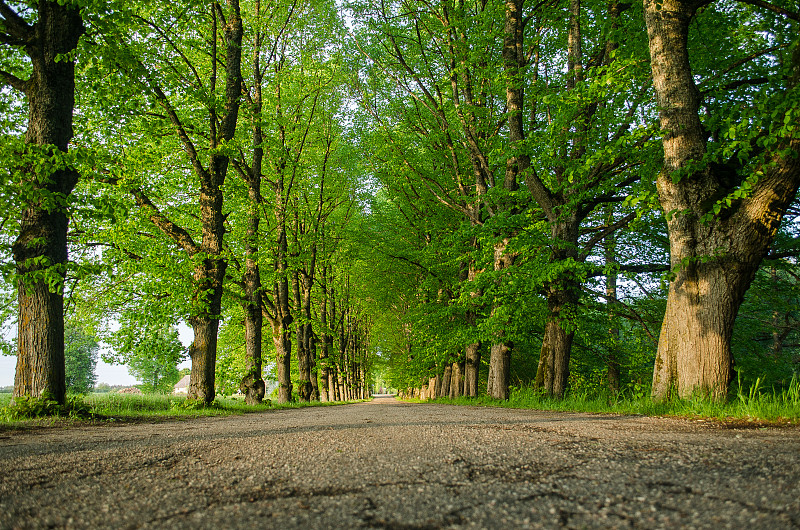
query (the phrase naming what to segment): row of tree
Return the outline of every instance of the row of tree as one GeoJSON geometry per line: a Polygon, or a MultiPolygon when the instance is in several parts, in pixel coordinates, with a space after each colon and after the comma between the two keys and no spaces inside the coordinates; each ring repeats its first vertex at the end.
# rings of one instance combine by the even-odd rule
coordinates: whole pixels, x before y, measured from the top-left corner
{"type": "MultiPolygon", "coordinates": [[[[16,289],[17,331],[16,395],[64,395],[64,309],[111,336],[125,358],[173,355],[157,344],[182,320],[192,327],[190,398],[211,402],[218,389],[239,387],[251,403],[264,398],[264,365],[275,370],[278,401],[351,398],[366,395],[377,353],[386,358],[393,387],[433,387],[435,393],[508,397],[511,382],[528,382],[554,397],[600,372],[613,390],[648,376],[657,400],[700,393],[723,399],[733,376],[736,317],[754,278],[784,301],[796,292],[800,101],[800,15],[789,0],[647,0],[641,4],[607,0],[353,1],[341,7],[327,0],[183,2],[0,2],[0,99],[3,109],[2,237],[4,278],[16,289]]],[[[765,307],[755,296],[747,315],[767,324],[774,363],[796,371],[797,311],[793,305],[765,307]]],[[[753,355],[743,354],[736,363],[759,369],[753,355]]]]}
{"type": "MultiPolygon", "coordinates": [[[[340,117],[346,101],[341,50],[334,44],[343,31],[334,4],[327,2],[228,2],[190,1],[170,4],[69,2],[1,3],[3,55],[2,80],[15,91],[4,91],[4,199],[3,236],[13,250],[13,260],[4,261],[6,279],[16,284],[18,294],[16,395],[64,397],[64,299],[75,318],[90,324],[116,348],[109,360],[172,366],[182,353],[176,345],[174,326],[182,319],[192,327],[194,338],[188,352],[192,364],[189,399],[214,400],[216,375],[231,365],[217,365],[220,323],[242,366],[237,375],[248,402],[259,402],[265,395],[262,328],[270,324],[280,402],[291,400],[294,387],[300,400],[363,397],[370,367],[369,330],[348,286],[353,269],[346,264],[345,234],[360,214],[354,156],[340,117]],[[292,347],[296,353],[296,372],[292,378],[292,347]]],[[[149,382],[156,388],[164,374],[149,382]]]]}
{"type": "Polygon", "coordinates": [[[406,226],[404,237],[386,240],[387,253],[408,264],[406,271],[415,278],[404,292],[406,301],[385,300],[382,307],[392,311],[399,344],[391,345],[395,386],[442,394],[440,380],[466,375],[466,395],[475,395],[482,356],[490,359],[481,377],[491,397],[507,399],[511,381],[527,383],[552,396],[562,396],[568,386],[602,370],[612,391],[619,391],[623,370],[628,383],[640,383],[648,370],[654,399],[703,395],[724,399],[734,375],[733,323],[764,258],[786,307],[750,307],[755,313],[773,312],[760,328],[773,336],[773,356],[762,357],[738,344],[739,364],[756,377],[780,365],[773,382],[786,384],[798,367],[796,303],[792,302],[797,277],[800,96],[800,14],[790,2],[664,0],[635,3],[584,0],[529,2],[523,0],[426,2],[422,1],[372,2],[352,2],[359,50],[366,58],[359,86],[368,124],[361,133],[375,153],[372,169],[391,208],[386,223],[406,226]]]}

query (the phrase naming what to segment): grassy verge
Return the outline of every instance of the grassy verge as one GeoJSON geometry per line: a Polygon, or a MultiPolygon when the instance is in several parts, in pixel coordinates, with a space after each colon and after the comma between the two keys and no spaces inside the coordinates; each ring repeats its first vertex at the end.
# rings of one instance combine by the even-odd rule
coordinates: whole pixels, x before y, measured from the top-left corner
{"type": "Polygon", "coordinates": [[[351,402],[336,402],[324,403],[318,402],[275,404],[266,400],[260,405],[246,405],[243,398],[231,397],[218,397],[210,406],[203,406],[195,402],[188,401],[185,396],[146,394],[138,395],[108,393],[83,396],[69,396],[67,405],[62,407],[46,404],[39,400],[30,400],[21,407],[10,407],[11,394],[0,394],[0,429],[7,429],[76,424],[88,422],[115,422],[158,421],[213,416],[225,416],[292,408],[338,405],[351,402]]]}
{"type": "Polygon", "coordinates": [[[429,401],[430,402],[460,405],[487,406],[570,412],[658,416],[671,416],[713,420],[728,424],[745,426],[790,425],[800,425],[800,379],[794,379],[788,389],[780,392],[764,392],[756,385],[745,391],[741,389],[727,402],[716,402],[701,398],[663,402],[655,402],[645,395],[635,396],[581,393],[569,393],[562,399],[551,399],[529,388],[514,388],[508,401],[495,400],[487,397],[446,399],[442,398],[429,401]]]}

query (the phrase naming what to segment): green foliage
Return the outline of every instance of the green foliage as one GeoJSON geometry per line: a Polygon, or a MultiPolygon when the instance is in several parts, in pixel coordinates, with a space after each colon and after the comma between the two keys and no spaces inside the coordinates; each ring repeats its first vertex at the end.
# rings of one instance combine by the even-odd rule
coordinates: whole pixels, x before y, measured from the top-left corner
{"type": "Polygon", "coordinates": [[[67,392],[75,394],[87,394],[93,389],[97,379],[95,369],[98,358],[99,345],[95,339],[78,326],[68,323],[65,327],[65,371],[67,392]]]}
{"type": "Polygon", "coordinates": [[[130,315],[121,321],[119,330],[111,334],[109,341],[114,350],[104,355],[105,361],[126,365],[132,375],[142,382],[142,388],[145,392],[170,393],[180,377],[177,366],[186,356],[186,351],[179,339],[177,330],[170,324],[155,322],[130,315]]]}
{"type": "Polygon", "coordinates": [[[754,385],[757,380],[765,388],[787,388],[791,380],[800,373],[800,309],[796,303],[800,294],[800,269],[797,264],[790,261],[773,261],[766,263],[760,270],[746,296],[735,325],[732,344],[736,370],[746,386],[754,385]]]}
{"type": "Polygon", "coordinates": [[[63,405],[54,400],[50,396],[44,395],[40,397],[24,396],[15,398],[8,404],[0,409],[0,421],[8,422],[46,417],[93,418],[93,413],[81,396],[68,396],[66,401],[63,405]]]}

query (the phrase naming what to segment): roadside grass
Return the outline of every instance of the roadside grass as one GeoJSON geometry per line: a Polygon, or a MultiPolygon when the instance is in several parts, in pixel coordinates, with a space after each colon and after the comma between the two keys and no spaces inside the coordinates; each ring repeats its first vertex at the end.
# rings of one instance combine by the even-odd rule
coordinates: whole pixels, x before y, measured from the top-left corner
{"type": "MultiPolygon", "coordinates": [[[[759,387],[759,382],[747,389],[741,387],[725,402],[716,402],[700,396],[689,399],[657,402],[642,392],[615,395],[605,392],[570,392],[562,399],[554,399],[530,388],[512,388],[510,398],[505,402],[484,396],[475,398],[461,397],[453,399],[439,398],[427,402],[459,405],[486,406],[570,412],[657,416],[670,416],[697,419],[709,419],[728,424],[745,426],[778,425],[800,425],[800,379],[794,378],[787,389],[780,391],[768,391],[759,387]]],[[[418,398],[404,401],[421,402],[418,398]]]]}
{"type": "Polygon", "coordinates": [[[363,400],[343,402],[297,402],[278,404],[265,400],[261,405],[246,405],[243,398],[218,396],[211,405],[207,405],[187,400],[185,396],[154,394],[128,394],[102,393],[83,396],[68,396],[67,405],[59,406],[55,402],[44,400],[27,400],[11,405],[11,394],[0,395],[0,429],[9,429],[87,422],[127,422],[172,420],[214,416],[226,416],[284,409],[340,405],[347,403],[355,403],[363,400]]]}

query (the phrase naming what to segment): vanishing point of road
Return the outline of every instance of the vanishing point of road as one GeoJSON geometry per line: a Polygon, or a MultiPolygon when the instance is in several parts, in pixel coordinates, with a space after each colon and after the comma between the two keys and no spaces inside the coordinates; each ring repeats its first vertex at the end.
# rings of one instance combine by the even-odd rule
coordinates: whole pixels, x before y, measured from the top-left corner
{"type": "Polygon", "coordinates": [[[81,426],[0,432],[0,528],[211,528],[215,529],[356,528],[411,529],[444,528],[800,528],[800,429],[738,429],[694,421],[660,418],[557,413],[522,410],[402,403],[386,396],[369,402],[342,406],[279,410],[247,415],[137,424],[81,426]]]}

